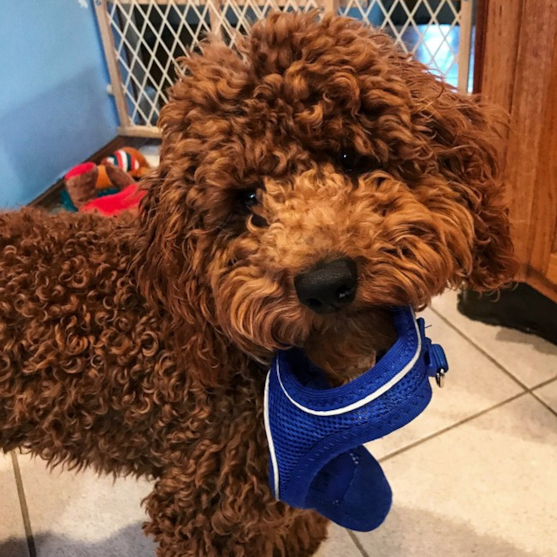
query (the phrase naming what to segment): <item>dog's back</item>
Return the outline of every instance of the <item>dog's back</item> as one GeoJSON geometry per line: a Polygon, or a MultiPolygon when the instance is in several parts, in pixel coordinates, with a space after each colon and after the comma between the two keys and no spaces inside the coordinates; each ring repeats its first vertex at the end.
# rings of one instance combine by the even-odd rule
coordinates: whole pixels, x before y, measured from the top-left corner
{"type": "Polygon", "coordinates": [[[150,427],[141,411],[143,395],[146,406],[152,404],[147,393],[152,392],[156,379],[155,368],[160,367],[161,350],[160,325],[138,292],[129,267],[134,250],[132,221],[124,219],[107,219],[93,215],[67,214],[52,216],[37,210],[24,211],[0,215],[0,448],[7,450],[23,446],[49,460],[92,464],[98,468],[151,473],[152,459],[143,455],[144,431],[150,427]],[[122,458],[122,446],[127,446],[126,458],[122,458]]]}

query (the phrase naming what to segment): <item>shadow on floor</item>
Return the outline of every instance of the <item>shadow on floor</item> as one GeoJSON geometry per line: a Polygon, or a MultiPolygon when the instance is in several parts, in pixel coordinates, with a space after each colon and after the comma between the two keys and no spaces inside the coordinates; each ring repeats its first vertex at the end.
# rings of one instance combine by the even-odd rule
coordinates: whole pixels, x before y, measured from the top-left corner
{"type": "Polygon", "coordinates": [[[553,344],[549,341],[542,338],[533,333],[525,333],[515,330],[506,328],[502,328],[496,335],[496,339],[503,342],[511,342],[516,344],[520,344],[532,346],[539,353],[551,355],[557,355],[557,345],[553,344]]]}
{"type": "MultiPolygon", "coordinates": [[[[34,534],[34,543],[36,550],[36,557],[155,557],[155,543],[144,535],[141,528],[143,524],[139,522],[122,529],[112,536],[103,540],[88,542],[83,542],[72,539],[68,536],[56,535],[45,533],[34,534]]],[[[28,553],[25,552],[27,544],[25,540],[11,538],[4,542],[0,543],[0,557],[27,557],[28,553]]],[[[91,525],[93,530],[95,525],[91,525]]]]}
{"type": "Polygon", "coordinates": [[[27,546],[27,542],[25,539],[17,538],[10,538],[5,541],[0,542],[0,557],[28,557],[27,546]]]}
{"type": "MultiPolygon", "coordinates": [[[[486,555],[493,557],[542,557],[541,553],[525,551],[498,537],[479,533],[468,525],[450,520],[424,510],[414,510],[398,507],[393,510],[384,526],[373,532],[366,534],[356,534],[360,543],[373,557],[420,557],[445,554],[453,556],[486,555]]],[[[139,522],[123,529],[114,535],[103,540],[94,542],[80,542],[69,537],[49,534],[37,534],[34,539],[38,557],[155,557],[155,544],[149,539],[143,536],[139,522]]],[[[21,553],[22,540],[10,539],[0,544],[0,557],[26,557],[27,553],[21,553]]],[[[355,548],[353,553],[344,557],[360,557],[355,548]]]]}

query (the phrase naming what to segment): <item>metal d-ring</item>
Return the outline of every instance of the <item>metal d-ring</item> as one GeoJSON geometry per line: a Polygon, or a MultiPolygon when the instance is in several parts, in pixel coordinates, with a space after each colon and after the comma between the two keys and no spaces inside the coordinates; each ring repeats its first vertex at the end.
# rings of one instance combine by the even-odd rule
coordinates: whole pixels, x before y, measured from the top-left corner
{"type": "Polygon", "coordinates": [[[438,387],[443,388],[445,384],[445,378],[447,371],[446,369],[440,368],[437,372],[435,377],[438,387]]]}

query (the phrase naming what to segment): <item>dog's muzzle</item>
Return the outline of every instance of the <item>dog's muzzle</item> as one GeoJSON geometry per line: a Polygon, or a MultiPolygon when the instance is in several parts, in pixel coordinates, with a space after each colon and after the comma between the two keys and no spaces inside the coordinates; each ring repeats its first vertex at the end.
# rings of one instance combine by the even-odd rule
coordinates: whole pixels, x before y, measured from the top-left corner
{"type": "Polygon", "coordinates": [[[370,370],[351,382],[338,388],[330,388],[323,371],[316,366],[298,349],[278,352],[267,378],[265,393],[265,423],[270,455],[270,483],[276,497],[294,507],[314,509],[337,524],[356,531],[369,531],[379,526],[388,514],[392,499],[391,489],[379,464],[362,444],[386,435],[406,425],[423,411],[431,399],[432,389],[429,378],[436,377],[439,382],[449,368],[443,350],[425,336],[424,319],[416,319],[411,308],[393,309],[393,317],[398,337],[391,349],[370,370]]]}

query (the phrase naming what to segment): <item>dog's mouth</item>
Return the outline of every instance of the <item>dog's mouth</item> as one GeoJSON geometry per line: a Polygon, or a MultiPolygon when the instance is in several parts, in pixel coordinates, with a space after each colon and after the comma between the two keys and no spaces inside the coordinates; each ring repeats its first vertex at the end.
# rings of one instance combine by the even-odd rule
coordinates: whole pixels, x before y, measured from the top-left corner
{"type": "Polygon", "coordinates": [[[375,308],[370,310],[328,316],[326,326],[318,326],[312,330],[301,346],[308,358],[326,373],[332,385],[339,385],[351,380],[373,367],[379,357],[389,349],[395,341],[397,336],[390,310],[375,308]]]}

